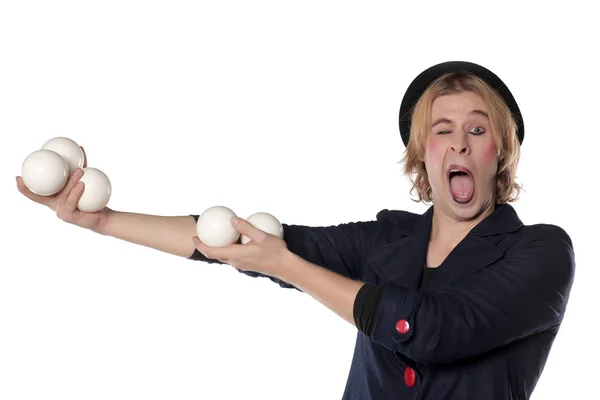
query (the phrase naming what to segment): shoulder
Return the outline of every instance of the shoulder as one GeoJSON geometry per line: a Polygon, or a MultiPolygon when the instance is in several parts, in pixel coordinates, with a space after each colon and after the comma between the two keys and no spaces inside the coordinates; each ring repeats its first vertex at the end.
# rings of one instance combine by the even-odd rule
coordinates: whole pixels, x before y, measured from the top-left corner
{"type": "Polygon", "coordinates": [[[424,215],[404,210],[383,209],[376,213],[376,220],[392,224],[401,226],[406,224],[411,225],[415,225],[424,215]]]}
{"type": "Polygon", "coordinates": [[[540,222],[542,223],[527,224],[522,221],[514,207],[509,204],[497,205],[496,211],[474,229],[475,234],[485,237],[492,243],[504,250],[515,249],[521,249],[525,247],[538,246],[548,246],[557,245],[562,248],[566,248],[573,249],[573,242],[570,236],[564,228],[555,224],[540,222]]]}
{"type": "Polygon", "coordinates": [[[376,215],[376,219],[380,226],[390,229],[397,230],[405,235],[409,235],[413,233],[414,229],[423,219],[424,215],[408,211],[402,210],[382,209],[376,215]]]}
{"type": "Polygon", "coordinates": [[[384,245],[398,241],[413,234],[414,228],[424,216],[414,213],[401,210],[396,210],[384,209],[375,213],[375,217],[369,220],[362,220],[347,222],[341,222],[337,224],[324,226],[310,226],[287,223],[283,223],[284,235],[289,241],[311,239],[323,239],[330,242],[341,241],[345,241],[354,243],[358,242],[366,248],[370,248],[384,245]]]}
{"type": "Polygon", "coordinates": [[[423,227],[426,220],[425,214],[420,214],[413,212],[403,210],[383,209],[376,213],[372,231],[374,235],[374,239],[371,244],[374,247],[385,246],[389,244],[398,242],[408,237],[415,237],[424,235],[423,227]]]}
{"type": "Polygon", "coordinates": [[[553,224],[539,223],[531,225],[524,225],[515,233],[516,239],[511,247],[505,251],[506,261],[510,261],[514,272],[520,275],[530,276],[553,285],[567,285],[564,287],[570,287],[574,277],[576,266],[573,242],[569,234],[561,227],[553,224]]]}
{"type": "Polygon", "coordinates": [[[519,247],[535,245],[557,246],[573,251],[573,242],[571,237],[564,228],[557,225],[546,223],[536,223],[538,224],[527,225],[523,225],[518,234],[519,238],[518,243],[519,247]]]}

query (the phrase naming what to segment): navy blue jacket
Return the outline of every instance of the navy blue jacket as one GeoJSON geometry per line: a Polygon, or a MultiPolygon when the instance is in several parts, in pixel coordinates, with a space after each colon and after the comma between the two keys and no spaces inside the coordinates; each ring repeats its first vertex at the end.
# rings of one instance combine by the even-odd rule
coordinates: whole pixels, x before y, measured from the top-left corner
{"type": "MultiPolygon", "coordinates": [[[[537,383],[563,319],[574,277],[575,265],[571,239],[561,227],[545,224],[524,226],[511,205],[501,204],[454,248],[425,288],[420,290],[419,285],[425,264],[434,206],[422,215],[401,211],[381,210],[374,221],[357,222],[325,227],[313,227],[284,224],[284,238],[290,251],[311,262],[353,279],[385,286],[376,314],[374,329],[370,337],[358,330],[355,349],[343,400],[424,399],[428,400],[457,399],[528,399],[537,383]]],[[[248,271],[239,271],[254,277],[265,277],[285,288],[295,288],[275,278],[248,271]]],[[[205,259],[196,251],[191,258],[211,262],[219,262],[205,259]]]]}

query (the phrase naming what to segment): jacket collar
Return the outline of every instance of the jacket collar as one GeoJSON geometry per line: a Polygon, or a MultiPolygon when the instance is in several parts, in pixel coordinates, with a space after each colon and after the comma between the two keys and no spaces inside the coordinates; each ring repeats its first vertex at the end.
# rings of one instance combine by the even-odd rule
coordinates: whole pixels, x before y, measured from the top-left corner
{"type": "MultiPolygon", "coordinates": [[[[471,230],[470,235],[487,236],[513,232],[524,226],[513,207],[509,204],[499,204],[497,203],[493,212],[489,215],[471,230]]],[[[404,211],[390,210],[384,210],[378,215],[384,219],[409,236],[417,236],[430,235],[434,211],[434,206],[432,205],[421,215],[416,214],[404,211]]]]}
{"type": "MultiPolygon", "coordinates": [[[[426,259],[433,218],[434,206],[431,206],[424,214],[420,215],[402,211],[382,211],[378,217],[387,221],[404,234],[399,240],[376,247],[368,254],[368,259],[374,269],[388,282],[411,288],[418,288],[426,259]]],[[[427,287],[427,291],[431,291],[452,283],[496,261],[504,254],[490,239],[490,236],[506,234],[517,230],[523,225],[513,207],[508,204],[496,204],[495,210],[471,230],[467,236],[455,247],[438,269],[427,287]]]]}
{"type": "Polygon", "coordinates": [[[520,229],[523,225],[523,224],[513,207],[509,204],[495,204],[495,210],[471,230],[470,234],[477,235],[482,237],[495,235],[514,232],[520,229]]]}

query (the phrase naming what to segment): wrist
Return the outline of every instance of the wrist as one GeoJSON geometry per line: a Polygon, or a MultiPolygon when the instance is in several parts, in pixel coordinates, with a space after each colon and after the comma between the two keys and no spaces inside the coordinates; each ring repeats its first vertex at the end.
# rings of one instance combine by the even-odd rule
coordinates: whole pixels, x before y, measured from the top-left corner
{"type": "Polygon", "coordinates": [[[279,266],[276,269],[275,277],[282,280],[286,281],[293,278],[293,273],[294,271],[302,260],[301,257],[291,251],[287,247],[281,251],[279,266]]]}
{"type": "Polygon", "coordinates": [[[102,216],[95,227],[91,230],[96,233],[105,236],[111,236],[111,227],[113,223],[115,216],[119,213],[115,211],[108,208],[105,208],[102,216]]]}

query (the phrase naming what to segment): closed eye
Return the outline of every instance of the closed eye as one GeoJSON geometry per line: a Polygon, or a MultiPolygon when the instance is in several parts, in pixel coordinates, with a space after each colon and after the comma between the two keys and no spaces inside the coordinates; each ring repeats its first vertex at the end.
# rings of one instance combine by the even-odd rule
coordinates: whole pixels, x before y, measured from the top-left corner
{"type": "MultiPolygon", "coordinates": [[[[486,132],[485,131],[483,128],[479,127],[472,128],[474,129],[480,129],[483,131],[479,132],[470,132],[474,135],[481,135],[486,132]]],[[[447,134],[453,132],[451,131],[441,131],[437,133],[440,135],[447,134]]]]}

